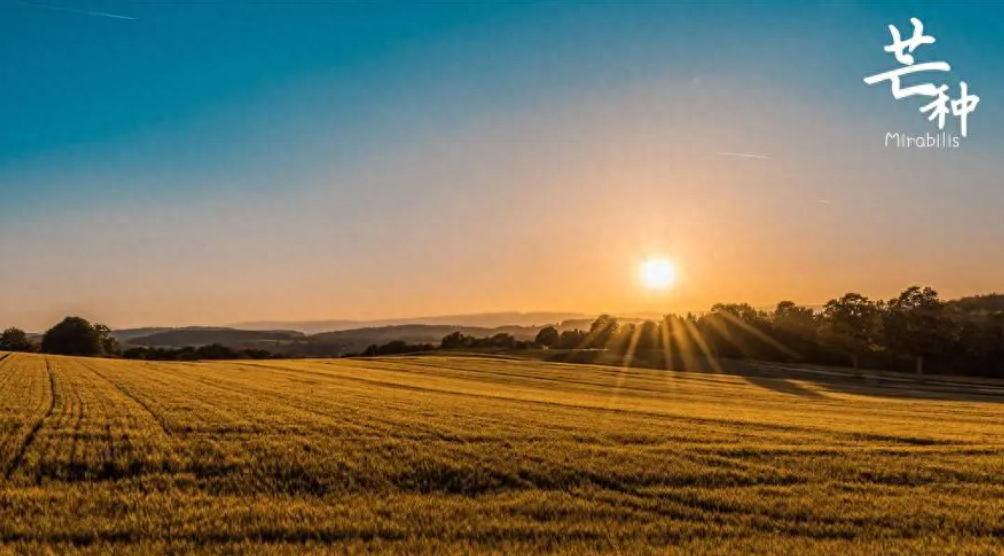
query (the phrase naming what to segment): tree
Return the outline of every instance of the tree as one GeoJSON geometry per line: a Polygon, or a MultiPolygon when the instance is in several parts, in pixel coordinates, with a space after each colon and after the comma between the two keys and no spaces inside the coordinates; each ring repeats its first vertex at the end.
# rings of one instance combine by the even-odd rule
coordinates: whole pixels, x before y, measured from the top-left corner
{"type": "Polygon", "coordinates": [[[673,314],[666,314],[658,324],[658,345],[666,357],[664,361],[665,366],[671,367],[677,362],[682,363],[693,358],[699,349],[694,345],[690,335],[690,331],[697,319],[694,315],[681,316],[673,314]]]}
{"type": "Polygon", "coordinates": [[[766,313],[757,310],[747,303],[722,303],[713,305],[710,313],[702,316],[698,322],[698,328],[712,351],[717,355],[728,358],[771,359],[776,352],[781,351],[778,343],[769,336],[770,324],[766,313]]]}
{"type": "Polygon", "coordinates": [[[554,346],[559,342],[560,334],[555,326],[546,326],[539,331],[534,341],[535,345],[547,348],[550,348],[554,346]]]}
{"type": "Polygon", "coordinates": [[[773,335],[776,340],[797,353],[800,360],[812,357],[815,353],[818,340],[819,318],[813,309],[799,306],[792,301],[783,301],[778,303],[773,314],[773,335]]]}
{"type": "Polygon", "coordinates": [[[619,324],[616,318],[606,314],[602,314],[592,323],[586,339],[588,345],[582,346],[588,348],[605,348],[610,341],[617,333],[619,329],[619,324]]]}
{"type": "Polygon", "coordinates": [[[382,345],[371,345],[360,355],[363,357],[373,357],[380,356],[397,355],[435,350],[435,346],[431,344],[420,344],[412,345],[402,340],[394,340],[382,345]]]}
{"type": "Polygon", "coordinates": [[[979,372],[982,376],[993,377],[1001,377],[1004,370],[1004,315],[994,315],[978,320],[968,320],[962,323],[953,350],[955,360],[963,366],[968,366],[973,370],[979,372]]]}
{"type": "Polygon", "coordinates": [[[916,374],[923,374],[925,357],[933,356],[941,353],[953,339],[953,323],[946,317],[944,304],[940,300],[936,291],[929,287],[912,286],[888,302],[883,321],[885,341],[891,348],[912,356],[916,359],[916,374]]]}
{"type": "Polygon", "coordinates": [[[491,347],[510,349],[514,349],[518,340],[512,335],[503,331],[492,336],[489,341],[491,347]]]}
{"type": "Polygon", "coordinates": [[[799,306],[792,301],[782,301],[777,304],[773,317],[773,321],[775,328],[798,334],[814,334],[816,327],[816,314],[811,308],[799,306]]]}
{"type": "Polygon", "coordinates": [[[9,351],[33,351],[34,346],[24,331],[20,329],[12,327],[5,330],[0,336],[0,350],[9,351]]]}
{"type": "Polygon", "coordinates": [[[636,330],[635,351],[655,350],[661,346],[661,341],[659,327],[655,322],[649,321],[644,321],[636,330]]]}
{"type": "Polygon", "coordinates": [[[828,343],[840,351],[850,355],[854,368],[858,368],[860,356],[869,350],[875,342],[879,312],[879,307],[865,296],[857,293],[849,293],[840,298],[828,301],[824,307],[821,334],[828,343]]]}
{"type": "Polygon", "coordinates": [[[101,324],[96,324],[92,326],[98,335],[101,346],[101,354],[107,356],[118,355],[122,352],[118,341],[114,338],[110,329],[108,326],[101,324]]]}
{"type": "Polygon", "coordinates": [[[80,317],[67,317],[44,334],[41,344],[42,353],[79,356],[99,356],[104,354],[104,338],[101,331],[92,326],[90,322],[80,317]]]}
{"type": "Polygon", "coordinates": [[[470,339],[459,331],[456,331],[442,338],[441,345],[442,349],[457,349],[469,345],[470,339]]]}
{"type": "Polygon", "coordinates": [[[627,323],[622,325],[618,325],[605,343],[595,347],[603,347],[616,353],[623,354],[627,354],[631,348],[632,341],[636,336],[636,325],[632,323],[627,323]]]}
{"type": "Polygon", "coordinates": [[[953,350],[956,362],[960,367],[968,369],[970,373],[975,372],[983,376],[1000,378],[1004,377],[1004,313],[998,313],[964,321],[959,328],[959,333],[953,350]]]}
{"type": "Polygon", "coordinates": [[[555,347],[562,349],[577,349],[582,347],[587,338],[587,332],[576,329],[574,330],[566,330],[561,332],[558,342],[555,347]]]}

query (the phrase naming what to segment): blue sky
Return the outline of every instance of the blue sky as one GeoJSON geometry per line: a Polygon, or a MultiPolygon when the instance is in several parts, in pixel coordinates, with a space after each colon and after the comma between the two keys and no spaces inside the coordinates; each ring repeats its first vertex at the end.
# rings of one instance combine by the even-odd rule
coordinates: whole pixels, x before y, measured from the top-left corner
{"type": "Polygon", "coordinates": [[[952,295],[1004,286],[1004,276],[987,262],[1004,237],[998,155],[1004,143],[1000,98],[1004,98],[1004,5],[978,2],[947,3],[599,2],[154,2],[55,0],[48,2],[0,2],[0,196],[8,209],[0,224],[0,259],[23,265],[1,269],[0,318],[36,327],[72,310],[119,325],[235,321],[263,318],[375,317],[510,309],[647,310],[699,308],[711,299],[768,302],[792,295],[812,304],[851,289],[882,296],[923,279],[952,295]],[[887,87],[865,87],[862,78],[894,67],[887,24],[908,32],[910,16],[920,17],[939,42],[917,51],[918,58],[950,61],[952,93],[962,78],[981,99],[962,149],[954,152],[896,152],[882,147],[884,131],[932,132],[913,99],[894,101],[887,87]],[[676,258],[687,281],[670,297],[651,298],[627,284],[633,259],[658,250],[676,258]],[[765,251],[803,263],[756,264],[765,251]],[[579,247],[607,241],[616,244],[616,256],[579,247]],[[718,151],[760,153],[764,160],[716,156],[718,151]],[[562,256],[536,247],[544,235],[562,256]],[[833,253],[853,258],[855,269],[834,261],[833,253]],[[557,285],[548,293],[534,285],[542,279],[557,285]],[[572,271],[585,266],[596,269],[588,278],[572,271]]]}

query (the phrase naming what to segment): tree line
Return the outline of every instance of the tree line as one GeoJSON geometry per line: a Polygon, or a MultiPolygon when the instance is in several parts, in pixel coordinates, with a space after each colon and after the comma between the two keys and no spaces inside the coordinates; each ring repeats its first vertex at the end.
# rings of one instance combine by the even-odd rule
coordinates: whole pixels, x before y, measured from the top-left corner
{"type": "Polygon", "coordinates": [[[211,344],[202,346],[188,346],[177,348],[143,347],[136,347],[127,349],[122,352],[121,356],[126,359],[154,361],[185,361],[253,359],[258,360],[278,358],[278,356],[264,349],[236,349],[220,344],[211,344]]]}
{"type": "Polygon", "coordinates": [[[746,303],[717,304],[706,314],[668,315],[659,321],[621,324],[612,316],[602,315],[586,330],[559,331],[553,326],[541,329],[534,343],[548,348],[605,350],[626,354],[663,353],[668,366],[682,358],[721,358],[810,363],[916,372],[930,372],[1004,378],[1004,296],[987,296],[952,302],[941,301],[933,288],[913,286],[890,300],[872,300],[858,293],[850,293],[828,301],[820,311],[783,300],[772,310],[759,310],[746,303]]]}
{"type": "Polygon", "coordinates": [[[89,357],[120,357],[128,359],[170,361],[220,360],[237,359],[266,359],[276,357],[266,350],[256,349],[235,349],[219,344],[176,348],[136,347],[123,350],[120,344],[113,336],[109,327],[101,324],[93,324],[81,317],[68,317],[41,335],[41,340],[38,344],[34,343],[26,332],[17,328],[9,328],[0,333],[0,351],[39,352],[48,354],[89,357]]]}
{"type": "Polygon", "coordinates": [[[29,352],[38,351],[42,353],[75,356],[117,356],[121,354],[121,347],[107,326],[100,324],[93,324],[81,317],[68,317],[44,333],[39,344],[33,342],[25,331],[17,328],[9,328],[0,333],[0,350],[29,352]]]}
{"type": "MultiPolygon", "coordinates": [[[[946,302],[932,288],[915,286],[888,300],[873,300],[858,293],[848,293],[816,309],[783,300],[770,310],[758,309],[746,303],[715,304],[706,314],[667,315],[658,321],[622,322],[610,315],[600,315],[587,330],[560,330],[558,326],[544,326],[533,340],[521,340],[505,332],[478,339],[455,331],[443,338],[438,346],[427,344],[410,345],[400,340],[368,347],[360,356],[393,355],[438,349],[449,350],[476,349],[522,350],[535,348],[592,352],[655,359],[668,368],[686,360],[745,359],[782,362],[793,362],[1004,378],[1004,295],[981,296],[946,302]]],[[[0,351],[36,351],[62,355],[123,357],[135,359],[170,360],[269,358],[274,355],[265,350],[238,350],[221,345],[169,349],[157,348],[133,348],[123,351],[107,326],[91,323],[79,317],[69,317],[44,333],[37,346],[24,331],[12,327],[0,334],[0,351]]]]}

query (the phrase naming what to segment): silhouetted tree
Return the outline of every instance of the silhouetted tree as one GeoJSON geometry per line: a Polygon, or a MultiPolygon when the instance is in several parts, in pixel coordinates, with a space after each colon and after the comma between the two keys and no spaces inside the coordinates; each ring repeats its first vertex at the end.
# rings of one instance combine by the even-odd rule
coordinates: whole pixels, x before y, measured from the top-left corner
{"type": "Polygon", "coordinates": [[[636,337],[636,327],[634,323],[619,324],[609,336],[605,343],[595,347],[604,347],[617,353],[624,354],[632,350],[632,344],[636,337]]]}
{"type": "Polygon", "coordinates": [[[539,331],[533,343],[538,346],[550,348],[554,346],[559,342],[560,334],[555,326],[546,326],[539,331]]]}
{"type": "Polygon", "coordinates": [[[956,345],[951,348],[954,366],[970,369],[983,376],[1000,378],[1004,377],[1004,313],[998,313],[964,320],[959,329],[959,334],[956,340],[956,345]]]}
{"type": "Polygon", "coordinates": [[[660,339],[659,326],[655,323],[650,321],[646,321],[636,328],[635,350],[640,351],[645,351],[659,348],[661,344],[660,339]]]}
{"type": "Polygon", "coordinates": [[[17,351],[26,352],[34,350],[34,346],[24,331],[20,329],[12,327],[5,330],[0,335],[0,350],[9,351],[17,351]]]}
{"type": "Polygon", "coordinates": [[[458,349],[464,347],[468,347],[469,343],[468,337],[464,335],[459,331],[456,331],[444,337],[441,342],[442,349],[458,349]]]}
{"type": "Polygon", "coordinates": [[[697,327],[712,351],[724,357],[761,359],[766,358],[776,358],[778,341],[772,339],[768,315],[755,309],[747,303],[714,304],[710,313],[698,318],[697,327]]]}
{"type": "Polygon", "coordinates": [[[697,319],[687,320],[693,316],[683,317],[674,314],[664,315],[657,327],[658,346],[663,352],[665,356],[662,361],[664,367],[670,368],[678,364],[683,365],[686,359],[692,359],[693,352],[696,348],[692,346],[688,324],[697,319]]]}
{"type": "Polygon", "coordinates": [[[434,345],[430,344],[417,344],[413,345],[401,340],[395,340],[382,345],[371,345],[362,353],[361,357],[368,357],[397,355],[420,352],[429,351],[436,349],[434,345]]]}
{"type": "Polygon", "coordinates": [[[517,341],[515,337],[507,333],[498,333],[490,338],[491,347],[510,349],[515,348],[517,341]]]}
{"type": "Polygon", "coordinates": [[[586,345],[582,347],[598,349],[607,347],[613,337],[617,334],[619,327],[617,319],[607,314],[602,314],[592,324],[585,340],[586,345]]]}
{"type": "Polygon", "coordinates": [[[840,298],[828,301],[824,309],[821,333],[826,342],[840,352],[850,356],[854,368],[858,368],[861,355],[870,350],[876,342],[879,322],[880,308],[865,296],[857,293],[849,293],[840,298]]]}
{"type": "Polygon", "coordinates": [[[136,347],[125,350],[122,354],[122,358],[157,361],[181,361],[214,360],[261,359],[267,359],[275,357],[272,353],[261,349],[252,349],[236,350],[220,344],[212,344],[198,347],[187,346],[180,348],[136,347]]]}
{"type": "Polygon", "coordinates": [[[937,292],[929,287],[912,286],[887,303],[887,308],[883,320],[883,329],[886,344],[893,349],[914,357],[916,361],[916,371],[919,375],[924,372],[924,358],[940,354],[953,339],[953,324],[946,316],[944,304],[939,300],[937,292]]]}
{"type": "Polygon", "coordinates": [[[112,332],[108,326],[101,324],[94,324],[93,327],[96,333],[98,334],[101,347],[101,355],[109,356],[118,355],[121,353],[121,348],[117,340],[113,337],[112,332]]]}
{"type": "Polygon", "coordinates": [[[801,359],[812,359],[818,352],[819,319],[814,310],[810,308],[799,306],[792,301],[783,301],[778,303],[773,314],[773,335],[777,341],[794,351],[801,359]]]}
{"type": "Polygon", "coordinates": [[[584,345],[588,334],[580,329],[562,331],[558,342],[555,347],[562,349],[575,349],[582,348],[584,345]]]}
{"type": "Polygon", "coordinates": [[[68,317],[44,333],[41,344],[41,349],[43,353],[80,356],[99,356],[104,354],[103,337],[101,332],[84,319],[79,317],[68,317]]]}

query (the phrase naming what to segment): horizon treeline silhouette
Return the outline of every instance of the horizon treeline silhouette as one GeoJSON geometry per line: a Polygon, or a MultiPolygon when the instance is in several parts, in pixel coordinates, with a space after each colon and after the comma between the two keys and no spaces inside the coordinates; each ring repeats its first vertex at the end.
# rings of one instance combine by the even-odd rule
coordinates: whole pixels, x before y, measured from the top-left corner
{"type": "Polygon", "coordinates": [[[1004,296],[985,296],[944,303],[933,288],[912,286],[890,300],[872,300],[858,293],[849,293],[831,300],[819,311],[783,300],[771,311],[756,309],[745,303],[717,304],[706,314],[668,315],[658,322],[647,321],[640,324],[619,324],[615,318],[603,314],[589,329],[576,336],[563,331],[554,345],[566,348],[577,341],[580,348],[602,348],[627,354],[660,351],[672,359],[666,364],[690,357],[741,359],[861,367],[891,370],[1004,377],[1004,296]]]}
{"type": "MultiPolygon", "coordinates": [[[[804,363],[902,371],[927,372],[1004,378],[1004,296],[991,294],[944,302],[931,287],[912,286],[890,300],[874,300],[854,292],[829,300],[820,311],[788,301],[779,302],[773,310],[759,310],[746,303],[720,303],[704,314],[666,315],[662,320],[622,323],[612,315],[600,315],[587,330],[558,330],[557,326],[544,327],[538,334],[533,344],[550,349],[612,352],[624,355],[626,365],[634,358],[661,368],[687,367],[689,362],[704,368],[708,359],[743,359],[790,363],[804,363]]],[[[442,349],[474,348],[485,344],[485,339],[465,338],[457,332],[443,339],[442,349]]],[[[590,361],[589,356],[571,360],[590,361]]]]}
{"type": "MultiPolygon", "coordinates": [[[[533,340],[519,339],[507,332],[479,338],[456,331],[444,337],[439,346],[395,340],[382,345],[373,344],[358,356],[377,356],[439,350],[485,349],[506,351],[539,348],[577,352],[569,361],[597,360],[596,353],[620,355],[624,364],[636,363],[663,368],[688,368],[688,363],[732,359],[845,366],[864,368],[1004,378],[1004,295],[994,294],[943,301],[933,288],[913,286],[889,300],[874,300],[854,292],[829,300],[820,311],[783,300],[771,310],[757,309],[746,303],[720,303],[704,314],[668,315],[657,321],[624,322],[611,315],[601,315],[586,329],[559,329],[559,325],[542,326],[533,340]]],[[[133,348],[123,351],[107,326],[91,323],[79,317],[68,317],[46,332],[36,346],[21,329],[9,328],[0,335],[0,351],[39,351],[50,354],[168,360],[267,358],[279,356],[263,349],[236,349],[218,344],[175,349],[133,348]]]]}

